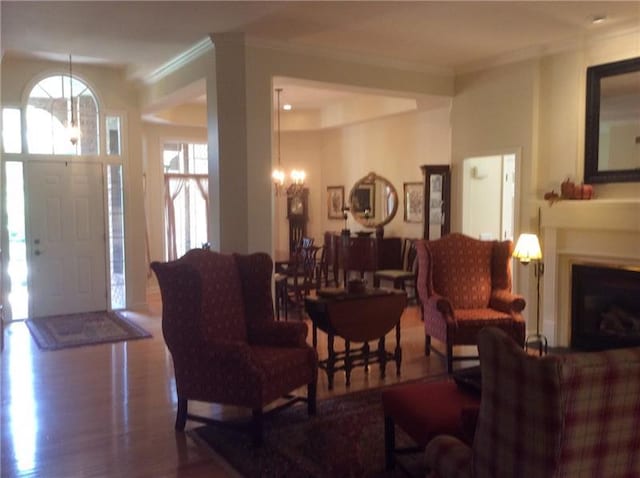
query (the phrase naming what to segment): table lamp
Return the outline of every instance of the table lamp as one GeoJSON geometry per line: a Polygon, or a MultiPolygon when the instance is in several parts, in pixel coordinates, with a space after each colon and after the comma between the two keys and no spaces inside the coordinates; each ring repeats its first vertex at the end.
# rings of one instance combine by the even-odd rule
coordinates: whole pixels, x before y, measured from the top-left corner
{"type": "Polygon", "coordinates": [[[534,273],[536,278],[537,292],[536,319],[536,333],[528,335],[525,342],[525,350],[527,350],[531,344],[537,344],[540,356],[547,353],[548,345],[547,339],[540,331],[540,279],[544,270],[544,265],[542,261],[542,254],[538,238],[535,234],[525,233],[519,236],[512,256],[517,259],[525,266],[532,262],[535,264],[534,273]]]}

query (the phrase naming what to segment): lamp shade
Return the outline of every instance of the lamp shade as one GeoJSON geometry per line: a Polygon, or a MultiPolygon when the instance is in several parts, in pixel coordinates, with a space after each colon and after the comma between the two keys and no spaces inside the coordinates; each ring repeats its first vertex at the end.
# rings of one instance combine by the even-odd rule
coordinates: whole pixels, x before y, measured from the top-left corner
{"type": "Polygon", "coordinates": [[[542,259],[542,254],[538,238],[535,234],[525,233],[519,236],[512,256],[524,264],[526,264],[533,260],[538,260],[542,259]]]}

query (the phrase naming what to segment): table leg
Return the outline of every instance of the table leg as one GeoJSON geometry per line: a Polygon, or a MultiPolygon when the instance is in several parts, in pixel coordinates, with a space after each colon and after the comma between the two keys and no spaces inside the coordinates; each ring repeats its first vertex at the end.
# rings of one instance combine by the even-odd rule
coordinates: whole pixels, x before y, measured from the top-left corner
{"type": "Polygon", "coordinates": [[[363,345],[364,365],[364,369],[365,373],[368,373],[369,369],[369,356],[370,350],[369,343],[365,342],[363,345]]]}
{"type": "Polygon", "coordinates": [[[382,336],[378,342],[378,358],[380,366],[380,375],[383,380],[386,375],[386,365],[387,359],[385,345],[385,336],[382,336]]]}
{"type": "Polygon", "coordinates": [[[288,296],[287,285],[285,281],[284,286],[282,301],[282,306],[284,310],[284,315],[285,321],[288,321],[288,296]]]}
{"type": "Polygon", "coordinates": [[[350,355],[350,342],[349,340],[345,340],[345,360],[344,358],[345,364],[346,386],[350,386],[350,378],[352,366],[352,363],[350,355]]]}
{"type": "Polygon", "coordinates": [[[317,327],[314,322],[312,326],[312,344],[314,349],[317,349],[317,327]]]}
{"type": "Polygon", "coordinates": [[[400,320],[396,325],[396,347],[394,353],[394,358],[396,362],[397,376],[400,376],[401,365],[402,359],[402,350],[400,345],[401,333],[400,320]]]}
{"type": "Polygon", "coordinates": [[[334,339],[334,335],[331,333],[329,333],[327,338],[328,348],[327,372],[328,380],[328,389],[331,390],[333,389],[333,381],[335,370],[335,360],[334,339]]]}

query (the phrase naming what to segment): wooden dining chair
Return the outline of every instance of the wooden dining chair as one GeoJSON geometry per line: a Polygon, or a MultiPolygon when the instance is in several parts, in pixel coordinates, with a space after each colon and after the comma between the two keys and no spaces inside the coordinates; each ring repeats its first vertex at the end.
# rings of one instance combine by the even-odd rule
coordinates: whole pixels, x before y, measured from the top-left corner
{"type": "Polygon", "coordinates": [[[311,291],[319,289],[321,274],[318,258],[318,254],[321,253],[322,247],[310,245],[310,246],[301,248],[299,252],[294,257],[288,269],[288,275],[286,283],[287,295],[288,301],[301,317],[304,306],[304,297],[310,295],[311,291]]]}
{"type": "Polygon", "coordinates": [[[411,298],[416,299],[417,295],[415,292],[415,285],[417,269],[417,254],[414,242],[416,239],[406,238],[403,241],[401,256],[402,264],[402,268],[396,269],[384,269],[375,271],[374,276],[374,286],[379,288],[381,281],[390,282],[393,284],[393,288],[397,289],[401,289],[406,291],[407,287],[413,289],[414,293],[411,298]]]}

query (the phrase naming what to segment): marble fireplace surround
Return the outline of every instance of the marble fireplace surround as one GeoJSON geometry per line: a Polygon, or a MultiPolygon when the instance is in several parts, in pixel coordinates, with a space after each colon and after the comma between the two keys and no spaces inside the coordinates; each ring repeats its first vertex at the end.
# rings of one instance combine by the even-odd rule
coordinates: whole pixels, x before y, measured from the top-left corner
{"type": "Polygon", "coordinates": [[[551,205],[545,202],[540,204],[541,218],[541,235],[544,263],[544,273],[541,288],[541,328],[552,346],[566,346],[570,345],[571,321],[571,265],[576,264],[586,264],[618,267],[623,266],[640,268],[640,199],[566,200],[557,202],[551,205]]]}

